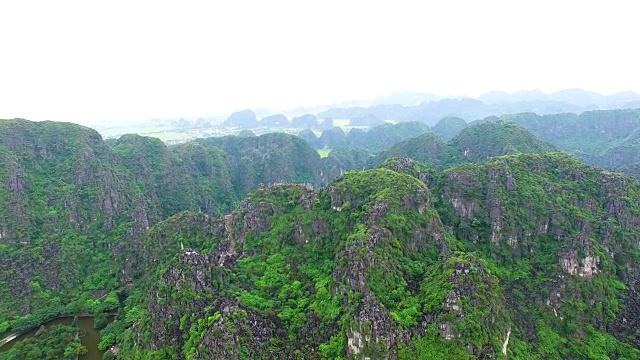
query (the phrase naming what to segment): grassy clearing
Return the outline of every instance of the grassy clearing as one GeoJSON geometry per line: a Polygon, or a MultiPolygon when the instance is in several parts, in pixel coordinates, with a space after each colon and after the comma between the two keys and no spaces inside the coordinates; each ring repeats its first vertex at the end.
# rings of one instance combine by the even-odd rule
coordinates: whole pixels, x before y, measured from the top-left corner
{"type": "Polygon", "coordinates": [[[326,158],[329,154],[331,150],[332,149],[318,149],[317,151],[321,158],[326,158]]]}

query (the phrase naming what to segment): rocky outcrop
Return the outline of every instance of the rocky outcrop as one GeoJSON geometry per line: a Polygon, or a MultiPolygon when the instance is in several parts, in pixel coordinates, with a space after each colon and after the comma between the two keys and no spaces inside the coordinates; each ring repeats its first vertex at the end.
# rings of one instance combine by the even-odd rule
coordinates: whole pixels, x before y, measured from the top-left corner
{"type": "MultiPolygon", "coordinates": [[[[629,202],[622,200],[626,194],[638,194],[637,185],[630,183],[629,178],[583,165],[565,155],[526,155],[498,158],[483,165],[458,167],[445,172],[437,182],[435,191],[441,193],[446,206],[439,209],[443,220],[459,238],[471,240],[474,249],[498,262],[510,264],[510,275],[504,274],[502,280],[512,293],[523,294],[512,298],[505,292],[505,301],[516,307],[525,307],[527,303],[544,305],[542,314],[565,321],[585,321],[605,329],[613,318],[610,312],[607,316],[600,310],[610,296],[621,297],[623,286],[610,279],[622,279],[630,286],[634,283],[633,266],[624,259],[631,253],[636,253],[637,245],[632,234],[638,223],[637,213],[629,209],[629,202]],[[541,289],[531,293],[520,279],[540,279],[541,289]],[[588,310],[577,310],[574,304],[587,304],[588,310]],[[620,237],[621,232],[631,235],[626,241],[620,237]],[[617,271],[610,265],[615,262],[620,266],[617,271]]],[[[535,333],[522,313],[513,316],[515,328],[534,339],[535,333]]],[[[454,313],[460,311],[457,289],[447,295],[447,308],[454,313]]],[[[455,326],[443,323],[440,328],[443,336],[456,336],[455,326]]],[[[616,322],[623,328],[625,323],[617,318],[616,322]]],[[[635,308],[631,300],[627,300],[631,309],[635,308]]]]}
{"type": "Polygon", "coordinates": [[[589,279],[598,274],[600,261],[599,257],[588,254],[583,257],[585,258],[578,258],[578,251],[574,250],[570,250],[560,257],[560,265],[564,271],[571,275],[583,277],[589,279]]]}
{"type": "MultiPolygon", "coordinates": [[[[201,216],[197,219],[185,214],[162,225],[159,229],[171,229],[191,218],[195,219],[196,234],[210,233],[211,237],[219,240],[213,252],[206,254],[184,247],[180,252],[179,259],[166,269],[158,286],[154,288],[149,310],[154,319],[152,327],[160,329],[152,340],[152,348],[158,350],[166,346],[181,350],[187,343],[196,350],[195,358],[237,358],[242,354],[258,358],[271,349],[288,356],[307,348],[306,358],[320,358],[322,348],[337,336],[344,335],[344,354],[361,358],[398,358],[398,347],[411,338],[425,333],[425,328],[433,319],[420,316],[410,328],[400,326],[393,312],[398,310],[383,303],[389,294],[380,287],[378,269],[387,269],[404,282],[408,282],[406,291],[417,292],[419,279],[412,279],[403,273],[401,261],[390,250],[398,246],[408,253],[423,253],[430,247],[447,250],[444,229],[433,212],[433,204],[428,188],[408,176],[386,171],[371,173],[398,189],[399,198],[376,201],[356,195],[361,189],[352,187],[350,180],[369,176],[352,175],[328,188],[318,190],[302,185],[279,185],[264,188],[242,202],[234,212],[212,222],[201,216]],[[276,317],[249,305],[257,285],[239,284],[234,280],[252,258],[276,256],[278,248],[297,249],[300,255],[288,259],[293,276],[305,288],[311,300],[318,295],[318,284],[304,284],[305,277],[297,270],[317,256],[317,247],[340,236],[334,220],[321,216],[320,209],[342,206],[346,200],[352,201],[340,216],[350,217],[356,211],[360,220],[349,224],[349,228],[357,229],[352,237],[332,257],[336,262],[326,281],[329,293],[336,305],[341,304],[349,321],[339,323],[311,311],[306,312],[306,324],[293,335],[284,330],[292,324],[284,322],[282,313],[276,317]],[[399,228],[387,219],[392,215],[415,214],[426,218],[410,229],[399,228]],[[283,222],[278,218],[291,216],[292,211],[298,221],[287,225],[287,231],[282,232],[283,222]],[[203,233],[203,224],[217,224],[217,230],[203,233]],[[274,245],[255,248],[257,238],[274,245]],[[228,290],[237,286],[244,290],[234,295],[228,290]],[[287,340],[293,336],[298,339],[293,343],[287,340]],[[201,335],[193,337],[194,331],[201,335]]],[[[154,229],[151,234],[162,243],[169,233],[154,229]]],[[[373,196],[385,188],[372,187],[373,196]]],[[[329,210],[328,215],[336,214],[336,210],[329,210]]]]}

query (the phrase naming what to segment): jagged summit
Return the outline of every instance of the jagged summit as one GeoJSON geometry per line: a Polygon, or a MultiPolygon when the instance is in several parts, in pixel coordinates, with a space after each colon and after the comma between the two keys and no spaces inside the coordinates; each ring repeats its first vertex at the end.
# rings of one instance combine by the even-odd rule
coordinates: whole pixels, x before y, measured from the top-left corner
{"type": "Polygon", "coordinates": [[[640,356],[636,350],[620,342],[617,350],[580,338],[580,331],[613,342],[631,334],[623,319],[634,303],[611,311],[599,306],[584,308],[580,304],[610,304],[611,299],[632,299],[636,291],[620,285],[638,277],[633,262],[639,255],[632,242],[614,234],[632,234],[640,213],[633,199],[618,201],[618,193],[640,198],[640,186],[630,178],[584,165],[563,153],[505,155],[481,164],[464,164],[439,174],[408,159],[390,159],[385,166],[408,174],[385,169],[346,173],[328,186],[317,191],[297,186],[278,186],[251,194],[233,213],[214,223],[205,251],[178,251],[174,244],[179,261],[170,266],[159,285],[152,285],[149,309],[154,333],[150,349],[173,354],[174,349],[195,348],[195,358],[259,356],[273,343],[278,352],[292,357],[299,351],[309,358],[346,356],[381,358],[475,358],[500,356],[503,349],[511,356],[577,356],[585,351],[640,356]],[[549,337],[560,338],[571,346],[560,348],[545,347],[549,337]],[[195,285],[190,296],[182,290],[182,278],[195,285]],[[206,300],[185,307],[189,298],[206,300]],[[614,263],[629,270],[619,274],[614,263]],[[596,226],[605,218],[611,227],[596,226]],[[175,332],[185,335],[171,341],[175,332]],[[222,340],[213,334],[224,334],[222,340]]]}

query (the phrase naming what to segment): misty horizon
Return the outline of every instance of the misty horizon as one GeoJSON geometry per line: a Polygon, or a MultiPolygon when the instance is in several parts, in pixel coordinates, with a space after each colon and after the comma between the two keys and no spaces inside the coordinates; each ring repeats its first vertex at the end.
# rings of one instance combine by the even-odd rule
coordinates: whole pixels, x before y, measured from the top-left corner
{"type": "Polygon", "coordinates": [[[236,108],[223,112],[213,112],[189,113],[170,115],[157,114],[144,117],[135,117],[83,119],[72,120],[61,118],[27,118],[23,116],[5,116],[0,118],[22,118],[33,121],[64,121],[93,126],[109,126],[104,121],[113,121],[114,126],[128,121],[141,122],[152,120],[193,119],[201,118],[222,121],[235,112],[250,110],[256,113],[259,118],[277,114],[284,114],[290,117],[298,116],[307,113],[315,114],[332,109],[344,109],[360,107],[364,108],[385,105],[417,106],[423,103],[437,103],[442,100],[454,100],[473,99],[489,105],[497,104],[520,103],[543,101],[585,106],[592,106],[583,111],[602,109],[624,108],[621,106],[608,106],[600,107],[597,102],[618,97],[621,105],[625,103],[633,103],[634,107],[640,107],[640,94],[630,90],[623,90],[608,94],[577,88],[567,88],[552,92],[545,92],[539,89],[526,89],[510,92],[499,90],[488,91],[478,96],[456,95],[445,95],[409,90],[376,96],[366,99],[349,99],[327,104],[313,104],[305,106],[294,106],[287,108],[253,107],[249,106],[236,108]],[[578,96],[580,101],[569,99],[563,96],[572,93],[578,96]]]}
{"type": "Polygon", "coordinates": [[[548,94],[575,87],[607,95],[623,91],[640,92],[640,74],[636,70],[640,55],[631,45],[638,28],[632,3],[618,3],[604,7],[597,4],[547,1],[525,4],[497,0],[481,3],[465,1],[432,4],[400,0],[392,6],[367,1],[307,3],[241,1],[230,3],[193,2],[188,4],[114,1],[104,5],[75,1],[0,4],[4,18],[0,25],[4,57],[0,58],[0,118],[18,117],[36,120],[62,120],[82,123],[201,116],[224,116],[241,109],[264,109],[282,112],[300,107],[339,106],[344,102],[367,101],[407,90],[449,97],[477,97],[495,90],[512,93],[525,89],[539,89],[548,94]]]}

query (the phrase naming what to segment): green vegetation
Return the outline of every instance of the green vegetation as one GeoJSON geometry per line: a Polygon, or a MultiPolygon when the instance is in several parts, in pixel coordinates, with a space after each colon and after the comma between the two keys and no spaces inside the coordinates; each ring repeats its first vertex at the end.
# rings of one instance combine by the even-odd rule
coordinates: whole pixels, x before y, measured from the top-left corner
{"type": "Polygon", "coordinates": [[[81,344],[78,327],[74,325],[56,325],[49,328],[41,327],[34,336],[17,343],[10,350],[0,353],[0,360],[49,359],[72,359],[87,352],[87,349],[81,344]]]}
{"type": "Polygon", "coordinates": [[[134,135],[123,136],[109,147],[96,132],[88,128],[68,123],[44,122],[37,123],[17,119],[0,121],[0,181],[8,186],[0,186],[0,336],[33,328],[56,316],[89,312],[100,316],[117,308],[112,306],[115,292],[133,281],[137,269],[132,266],[131,250],[140,244],[141,235],[159,221],[185,210],[199,211],[214,215],[226,213],[246,193],[244,189],[256,189],[260,182],[319,182],[319,155],[296,137],[275,135],[245,139],[233,137],[226,142],[228,154],[213,144],[203,141],[168,147],[156,139],[134,135]],[[252,178],[232,165],[235,150],[249,152],[257,148],[261,155],[251,159],[252,165],[260,171],[260,177],[252,178]],[[274,169],[272,173],[264,175],[263,167],[274,169]],[[237,191],[232,184],[239,184],[237,191]]]}
{"type": "MultiPolygon", "coordinates": [[[[314,192],[298,186],[281,186],[256,192],[225,221],[227,232],[209,235],[218,250],[208,245],[181,254],[155,275],[161,280],[147,291],[163,294],[159,299],[150,296],[140,323],[151,334],[147,341],[164,345],[163,352],[197,358],[232,356],[255,358],[270,351],[308,358],[350,357],[357,353],[376,358],[393,352],[399,358],[475,358],[501,356],[506,336],[511,333],[507,351],[510,358],[640,358],[633,332],[626,332],[618,324],[630,308],[621,305],[629,288],[622,279],[636,276],[624,271],[640,256],[632,241],[637,231],[631,224],[640,211],[632,200],[621,205],[622,214],[605,205],[621,193],[640,199],[640,186],[629,179],[587,167],[564,154],[522,155],[498,157],[488,163],[463,165],[440,173],[411,161],[391,160],[384,165],[412,176],[385,169],[346,173],[327,188],[314,192]],[[209,262],[207,254],[225,252],[232,246],[236,251],[225,264],[209,262]],[[411,341],[387,347],[401,333],[411,334],[411,341]],[[602,249],[608,242],[626,256],[609,255],[602,249]],[[204,282],[197,280],[198,269],[207,269],[204,282]],[[184,337],[166,342],[175,331],[184,337]],[[219,346],[213,339],[223,334],[225,339],[219,346]],[[346,345],[362,338],[356,349],[346,345]],[[419,179],[429,180],[431,192],[419,179]],[[175,313],[173,321],[160,314],[175,313]],[[608,226],[596,227],[601,220],[608,226]],[[256,333],[269,335],[257,339],[256,333]]],[[[149,352],[147,343],[131,341],[137,334],[128,330],[114,339],[126,354],[142,354],[149,352]]],[[[187,234],[184,230],[174,236],[176,240],[187,234]]],[[[179,224],[199,224],[192,219],[179,224]]],[[[180,242],[200,235],[187,235],[180,242]]]]}
{"type": "MultiPolygon", "coordinates": [[[[366,150],[335,148],[324,159],[299,137],[281,134],[210,139],[169,147],[156,140],[128,134],[109,147],[90,129],[68,124],[14,120],[0,123],[0,178],[6,186],[0,189],[0,331],[6,334],[38,327],[43,321],[61,314],[92,313],[102,336],[100,349],[117,348],[104,356],[119,359],[149,359],[268,358],[274,355],[293,359],[348,358],[500,358],[504,350],[512,359],[640,359],[637,283],[639,279],[640,183],[626,176],[587,166],[568,155],[548,151],[554,149],[514,123],[501,121],[470,125],[445,145],[433,132],[416,138],[418,148],[399,144],[388,154],[417,156],[427,164],[403,158],[386,159],[382,168],[355,172],[345,169],[364,167],[370,159],[366,150]],[[320,184],[320,174],[337,178],[320,188],[302,184],[320,184]],[[116,313],[114,321],[107,324],[106,315],[116,313]]],[[[82,352],[73,329],[52,328],[0,355],[0,359],[21,359],[13,349],[19,349],[30,358],[41,358],[43,350],[58,358],[82,352]]]]}
{"type": "MultiPolygon", "coordinates": [[[[503,155],[520,152],[524,153],[547,151],[529,135],[514,127],[500,129],[496,123],[516,123],[558,149],[568,153],[587,163],[613,170],[624,172],[635,177],[640,177],[640,144],[639,140],[640,113],[638,109],[586,111],[580,114],[564,113],[545,115],[538,115],[534,113],[521,113],[499,116],[492,116],[468,124],[460,118],[444,117],[430,129],[451,146],[457,148],[456,153],[469,149],[468,156],[463,158],[458,155],[458,161],[485,161],[487,156],[503,155]],[[451,141],[457,136],[463,136],[467,139],[459,138],[456,144],[451,141]],[[486,158],[474,158],[478,153],[486,158]],[[509,138],[510,143],[501,143],[509,138]],[[482,123],[487,123],[482,131],[482,123]],[[475,128],[467,130],[463,132],[467,127],[475,128]]],[[[404,149],[404,154],[398,151],[403,148],[419,152],[420,146],[424,146],[419,139],[412,140],[401,144],[391,152],[380,157],[377,163],[381,163],[390,156],[407,156],[443,169],[458,162],[446,161],[442,167],[437,163],[442,163],[444,159],[432,163],[434,155],[427,156],[418,153],[414,156],[404,149]]]]}
{"type": "Polygon", "coordinates": [[[524,153],[541,153],[554,150],[554,147],[545,142],[514,122],[498,121],[489,121],[464,128],[461,132],[450,141],[448,145],[456,151],[460,162],[466,161],[471,162],[483,161],[491,157],[511,154],[524,153]]]}
{"type": "Polygon", "coordinates": [[[317,149],[317,151],[321,158],[325,158],[329,156],[329,154],[331,151],[331,149],[317,149]]]}
{"type": "MultiPolygon", "coordinates": [[[[428,131],[428,127],[422,122],[411,121],[394,124],[387,123],[372,127],[366,131],[360,128],[352,128],[345,134],[341,127],[335,126],[333,128],[324,130],[318,138],[313,131],[307,129],[300,132],[298,136],[302,138],[312,146],[318,149],[331,148],[341,148],[360,149],[365,150],[373,154],[378,154],[388,149],[399,142],[419,135],[428,131]]],[[[337,119],[336,124],[341,123],[337,119]]]]}
{"type": "Polygon", "coordinates": [[[531,113],[525,113],[501,116],[501,119],[515,121],[532,132],[561,150],[570,153],[585,162],[613,170],[626,172],[632,176],[639,177],[640,173],[637,169],[640,159],[640,148],[638,140],[640,125],[640,110],[635,109],[588,111],[578,115],[568,113],[542,116],[531,113]]]}
{"type": "Polygon", "coordinates": [[[378,157],[376,163],[381,165],[387,159],[394,157],[407,157],[441,170],[460,163],[485,161],[496,156],[521,153],[542,153],[554,150],[553,146],[546,143],[514,122],[502,121],[489,121],[471,125],[463,129],[460,133],[445,144],[437,134],[429,132],[399,143],[378,157]]]}
{"type": "Polygon", "coordinates": [[[462,119],[453,117],[444,117],[430,129],[439,136],[445,142],[450,140],[460,133],[467,125],[466,121],[462,119]]]}
{"type": "Polygon", "coordinates": [[[368,151],[362,149],[342,148],[333,149],[323,161],[325,184],[327,180],[331,180],[336,178],[347,171],[354,170],[364,170],[370,167],[371,157],[368,151]]]}
{"type": "Polygon", "coordinates": [[[304,141],[298,137],[281,133],[271,133],[256,137],[246,137],[242,138],[233,136],[203,139],[195,142],[207,148],[213,147],[222,151],[226,160],[235,194],[240,198],[249,192],[255,190],[261,184],[283,183],[288,182],[318,184],[320,179],[321,160],[319,154],[304,141]]]}
{"type": "Polygon", "coordinates": [[[440,169],[446,168],[448,164],[454,163],[456,153],[451,149],[434,133],[429,132],[399,143],[394,146],[390,149],[379,156],[376,161],[378,164],[382,164],[386,159],[397,157],[407,157],[440,169]]]}
{"type": "Polygon", "coordinates": [[[525,113],[501,116],[501,119],[517,122],[542,138],[561,149],[571,153],[592,155],[602,153],[611,147],[616,146],[625,141],[629,136],[634,134],[640,124],[640,110],[626,110],[587,111],[579,115],[571,113],[540,116],[533,113],[525,113]]]}
{"type": "MultiPolygon", "coordinates": [[[[385,325],[394,328],[409,328],[417,326],[422,309],[420,292],[410,287],[412,283],[427,283],[426,274],[432,274],[442,281],[437,270],[440,257],[435,244],[427,242],[431,235],[419,240],[411,239],[416,228],[426,233],[429,226],[438,221],[434,212],[419,214],[419,204],[428,203],[429,196],[424,184],[412,177],[381,169],[358,173],[350,172],[333,184],[331,192],[314,193],[299,186],[270,188],[250,195],[252,205],[242,206],[230,216],[231,233],[221,237],[211,234],[220,248],[229,248],[233,244],[239,256],[236,264],[229,267],[209,263],[204,288],[181,290],[199,270],[188,264],[207,260],[201,254],[211,251],[209,245],[198,246],[202,241],[193,241],[194,237],[208,238],[198,227],[170,235],[163,232],[176,227],[172,223],[195,227],[199,223],[190,215],[182,220],[172,219],[157,226],[146,241],[156,243],[162,240],[163,253],[179,253],[178,243],[194,251],[187,260],[184,253],[178,262],[167,260],[178,278],[167,278],[166,272],[157,274],[163,278],[159,285],[150,291],[162,294],[159,301],[152,297],[146,308],[181,313],[179,321],[169,324],[152,313],[150,326],[156,329],[151,335],[151,343],[166,339],[175,327],[185,332],[185,336],[170,345],[171,351],[182,351],[185,357],[222,357],[221,349],[197,346],[219,332],[240,331],[234,347],[241,354],[243,350],[251,357],[269,348],[283,350],[286,343],[300,344],[295,351],[307,355],[320,339],[324,354],[342,354],[344,342],[340,341],[354,324],[347,321],[358,309],[357,305],[361,298],[364,306],[371,306],[376,297],[388,310],[389,318],[385,325]],[[273,329],[275,316],[282,323],[266,344],[253,339],[253,331],[245,328],[247,319],[253,319],[267,329],[273,329]],[[360,274],[367,283],[354,288],[349,279],[352,265],[360,263],[363,267],[360,274]],[[373,264],[378,261],[393,267],[396,271],[383,273],[373,264]],[[385,239],[372,240],[384,232],[384,227],[396,235],[385,239]],[[377,216],[388,217],[382,228],[373,220],[377,216]],[[405,208],[405,201],[415,201],[416,195],[419,202],[415,207],[405,208]],[[210,305],[200,308],[197,304],[184,306],[200,299],[210,305]],[[334,203],[331,198],[336,196],[352,202],[334,203]],[[245,220],[259,227],[254,230],[246,228],[245,220]],[[343,307],[346,301],[355,305],[351,309],[343,307]],[[311,210],[303,199],[308,198],[313,204],[311,210]],[[375,249],[369,249],[373,241],[379,241],[375,249]],[[415,253],[410,249],[424,249],[425,253],[415,253]],[[313,329],[307,326],[310,322],[316,323],[313,329]],[[340,257],[348,261],[335,263],[340,257]]],[[[132,353],[144,353],[145,344],[138,344],[127,350],[132,353]]],[[[128,343],[125,332],[116,342],[128,343]]],[[[382,351],[376,343],[368,351],[382,351]]],[[[436,295],[425,289],[431,300],[436,295]]]]}

